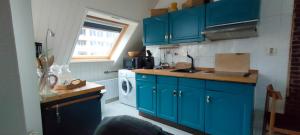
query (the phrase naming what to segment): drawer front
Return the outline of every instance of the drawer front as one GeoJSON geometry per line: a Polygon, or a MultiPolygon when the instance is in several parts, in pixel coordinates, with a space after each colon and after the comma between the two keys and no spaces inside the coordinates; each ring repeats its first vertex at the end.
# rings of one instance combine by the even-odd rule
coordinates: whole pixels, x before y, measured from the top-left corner
{"type": "Polygon", "coordinates": [[[250,91],[254,90],[254,85],[252,84],[235,83],[229,82],[213,81],[207,81],[206,84],[206,88],[207,90],[216,91],[224,92],[235,93],[239,93],[252,92],[250,91]]]}
{"type": "Polygon", "coordinates": [[[178,81],[177,77],[163,76],[157,76],[157,84],[164,84],[177,85],[177,79],[178,81]]]}
{"type": "Polygon", "coordinates": [[[139,81],[155,82],[156,82],[156,76],[154,75],[140,74],[136,74],[136,80],[139,81]]]}
{"type": "Polygon", "coordinates": [[[195,79],[183,78],[179,78],[179,86],[183,86],[197,88],[205,88],[205,81],[203,80],[195,79]]]}

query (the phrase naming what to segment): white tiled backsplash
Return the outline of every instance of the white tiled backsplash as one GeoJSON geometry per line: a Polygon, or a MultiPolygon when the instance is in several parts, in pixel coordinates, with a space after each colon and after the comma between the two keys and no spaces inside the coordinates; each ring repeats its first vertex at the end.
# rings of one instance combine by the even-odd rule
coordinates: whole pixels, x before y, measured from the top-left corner
{"type": "MultiPolygon", "coordinates": [[[[290,41],[291,25],[293,4],[293,0],[261,0],[261,10],[260,21],[258,27],[258,37],[243,39],[226,40],[214,42],[205,42],[199,43],[181,44],[179,48],[170,50],[171,53],[178,53],[178,55],[173,57],[173,61],[176,62],[182,61],[191,62],[186,56],[186,52],[188,51],[190,55],[195,58],[195,66],[208,67],[214,67],[214,57],[216,53],[251,53],[251,69],[259,69],[259,79],[256,87],[255,100],[255,109],[263,109],[265,100],[266,86],[271,82],[285,97],[287,83],[288,73],[289,55],[290,41]],[[277,50],[275,54],[271,56],[267,53],[268,48],[274,48],[277,50]]],[[[164,50],[160,50],[158,46],[150,46],[146,48],[151,50],[155,58],[155,63],[157,66],[161,58],[164,63],[163,57],[164,50]]],[[[171,0],[163,0],[157,4],[156,8],[169,6],[164,4],[170,3],[171,0]]],[[[168,54],[166,62],[171,63],[172,61],[172,55],[168,54]]],[[[283,111],[284,102],[281,102],[281,107],[279,111],[283,111]]]]}

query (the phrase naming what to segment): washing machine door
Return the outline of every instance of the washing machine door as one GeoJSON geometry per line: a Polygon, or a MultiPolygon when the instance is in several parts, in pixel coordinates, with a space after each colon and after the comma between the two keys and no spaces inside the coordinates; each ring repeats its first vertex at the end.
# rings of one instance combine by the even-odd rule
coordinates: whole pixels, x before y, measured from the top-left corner
{"type": "Polygon", "coordinates": [[[121,88],[122,94],[126,96],[127,95],[131,92],[132,88],[132,84],[129,82],[127,78],[122,78],[121,83],[121,88]]]}

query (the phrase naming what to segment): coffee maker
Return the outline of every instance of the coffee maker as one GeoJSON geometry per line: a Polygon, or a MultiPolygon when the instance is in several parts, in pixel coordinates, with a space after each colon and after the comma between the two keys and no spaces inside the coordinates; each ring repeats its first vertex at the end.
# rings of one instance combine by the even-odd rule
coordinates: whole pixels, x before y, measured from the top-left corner
{"type": "Polygon", "coordinates": [[[146,69],[153,69],[154,67],[154,56],[153,58],[152,54],[150,50],[147,50],[147,56],[144,57],[144,64],[143,68],[146,69]]]}

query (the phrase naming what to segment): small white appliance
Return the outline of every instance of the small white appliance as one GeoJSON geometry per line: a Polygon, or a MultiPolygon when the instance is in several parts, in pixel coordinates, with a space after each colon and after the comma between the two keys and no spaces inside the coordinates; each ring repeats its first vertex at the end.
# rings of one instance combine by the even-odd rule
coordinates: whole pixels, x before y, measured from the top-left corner
{"type": "Polygon", "coordinates": [[[120,70],[119,70],[118,74],[119,88],[119,99],[121,103],[134,107],[136,107],[136,86],[135,73],[130,70],[124,69],[120,70]]]}

